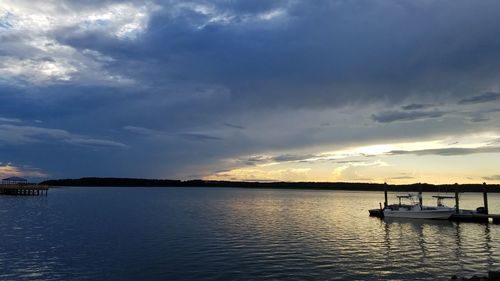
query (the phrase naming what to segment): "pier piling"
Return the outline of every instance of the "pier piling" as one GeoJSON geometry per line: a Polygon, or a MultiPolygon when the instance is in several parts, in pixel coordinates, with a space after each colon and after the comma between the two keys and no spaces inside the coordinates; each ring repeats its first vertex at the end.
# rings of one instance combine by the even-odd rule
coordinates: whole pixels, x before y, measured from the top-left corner
{"type": "Polygon", "coordinates": [[[384,196],[385,200],[384,203],[384,207],[387,207],[388,205],[388,200],[387,187],[387,183],[384,183],[385,186],[384,191],[384,196]]]}
{"type": "Polygon", "coordinates": [[[487,188],[486,183],[483,183],[483,188],[484,186],[483,193],[484,209],[484,213],[487,214],[489,214],[488,205],[488,201],[487,188]]]}

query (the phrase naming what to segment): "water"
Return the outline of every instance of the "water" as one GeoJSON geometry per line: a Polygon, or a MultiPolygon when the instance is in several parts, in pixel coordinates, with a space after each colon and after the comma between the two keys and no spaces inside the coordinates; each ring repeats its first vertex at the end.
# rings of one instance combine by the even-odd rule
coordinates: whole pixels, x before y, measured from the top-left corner
{"type": "MultiPolygon", "coordinates": [[[[225,188],[61,188],[50,190],[48,197],[26,197],[0,196],[0,280],[261,280],[265,279],[296,280],[447,280],[454,274],[465,276],[500,269],[500,225],[430,221],[384,220],[368,217],[368,209],[376,207],[383,198],[383,192],[273,190],[225,188]]],[[[482,194],[465,194],[460,202],[463,208],[473,208],[482,205],[482,194]]],[[[500,213],[500,194],[489,194],[491,212],[500,213]]],[[[430,204],[430,193],[423,199],[430,204]]]]}

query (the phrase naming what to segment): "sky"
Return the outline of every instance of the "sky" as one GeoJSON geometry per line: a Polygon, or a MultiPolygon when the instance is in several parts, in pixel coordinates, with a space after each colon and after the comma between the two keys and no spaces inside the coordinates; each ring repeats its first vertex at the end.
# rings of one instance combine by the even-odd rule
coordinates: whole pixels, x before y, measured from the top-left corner
{"type": "Polygon", "coordinates": [[[1,0],[0,5],[0,176],[23,176],[36,181],[52,178],[73,178],[89,176],[262,181],[335,181],[409,183],[500,183],[500,24],[500,2],[495,0],[332,0],[318,1],[296,0],[131,1],[111,0],[67,1],[1,0]]]}

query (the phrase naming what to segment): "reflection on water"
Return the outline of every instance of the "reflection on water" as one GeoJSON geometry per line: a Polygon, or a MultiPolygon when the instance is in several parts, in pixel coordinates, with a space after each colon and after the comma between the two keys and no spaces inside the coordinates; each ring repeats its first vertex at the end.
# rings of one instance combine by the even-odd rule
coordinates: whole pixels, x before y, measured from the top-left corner
{"type": "MultiPolygon", "coordinates": [[[[469,275],[499,268],[500,225],[465,223],[459,224],[446,221],[404,220],[400,219],[384,220],[368,217],[367,209],[376,207],[383,196],[380,192],[364,192],[185,188],[64,188],[51,190],[49,197],[0,197],[0,279],[23,280],[245,280],[272,279],[307,280],[446,280],[453,274],[469,275]]],[[[469,209],[482,205],[481,194],[464,196],[461,203],[469,209]]],[[[490,210],[499,213],[497,209],[498,195],[490,195],[490,210]]]]}
{"type": "Polygon", "coordinates": [[[493,249],[493,242],[491,238],[490,225],[486,224],[459,224],[446,221],[435,221],[417,220],[411,221],[399,219],[385,219],[384,225],[387,262],[392,262],[404,268],[407,263],[412,269],[418,271],[418,267],[427,264],[433,264],[428,270],[439,276],[440,271],[444,269],[448,272],[463,272],[466,276],[481,272],[485,272],[489,269],[495,268],[495,261],[498,262],[499,255],[494,256],[493,249]],[[417,243],[408,243],[412,241],[417,243]]]}

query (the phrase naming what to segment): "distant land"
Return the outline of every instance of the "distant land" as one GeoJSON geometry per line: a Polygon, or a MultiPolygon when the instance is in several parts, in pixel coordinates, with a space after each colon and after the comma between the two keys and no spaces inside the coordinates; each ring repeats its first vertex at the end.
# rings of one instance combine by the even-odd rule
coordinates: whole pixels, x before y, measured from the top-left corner
{"type": "Polygon", "coordinates": [[[85,177],[78,179],[66,179],[48,180],[40,183],[40,184],[52,186],[66,186],[121,187],[228,187],[251,188],[293,189],[341,190],[380,191],[386,189],[390,191],[412,191],[435,192],[452,192],[456,191],[463,192],[480,192],[484,191],[493,192],[500,192],[500,184],[443,184],[437,185],[424,183],[406,184],[402,185],[371,183],[339,182],[258,182],[236,181],[190,180],[183,181],[179,180],[159,179],[123,178],[93,177],[85,177]]]}

